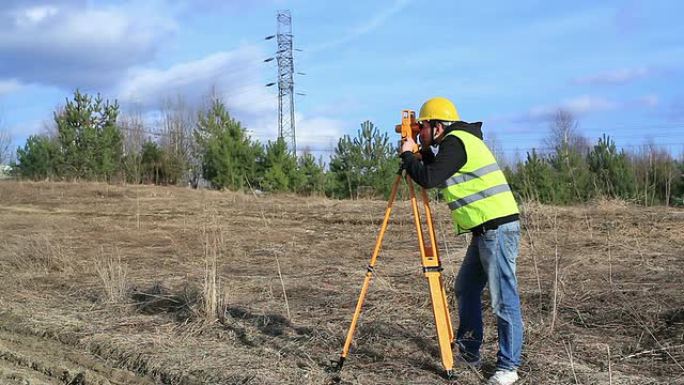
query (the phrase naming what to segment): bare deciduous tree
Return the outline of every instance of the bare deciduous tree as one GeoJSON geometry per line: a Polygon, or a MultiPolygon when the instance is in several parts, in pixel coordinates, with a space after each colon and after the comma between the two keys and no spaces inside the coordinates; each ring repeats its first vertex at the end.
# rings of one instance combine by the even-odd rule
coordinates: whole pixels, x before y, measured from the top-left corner
{"type": "Polygon", "coordinates": [[[552,162],[558,170],[569,175],[575,198],[580,201],[587,195],[585,189],[587,187],[580,183],[582,179],[578,177],[578,173],[582,173],[584,158],[590,147],[588,140],[578,132],[578,123],[573,114],[567,110],[559,109],[550,127],[550,134],[545,140],[545,145],[549,150],[552,155],[552,162]]]}
{"type": "Polygon", "coordinates": [[[196,163],[193,136],[193,131],[196,125],[197,111],[187,103],[181,96],[177,96],[175,100],[168,100],[163,103],[162,114],[161,130],[163,134],[160,139],[160,145],[173,161],[172,164],[173,170],[171,170],[178,178],[177,182],[191,181],[193,178],[191,170],[195,169],[196,163]]]}
{"type": "Polygon", "coordinates": [[[573,152],[585,153],[590,147],[587,139],[578,132],[578,122],[575,117],[570,111],[559,109],[556,113],[553,122],[551,123],[549,136],[544,141],[544,146],[552,152],[562,150],[573,152]]]}
{"type": "Polygon", "coordinates": [[[670,152],[663,148],[658,147],[654,142],[650,141],[641,147],[636,153],[632,155],[632,162],[635,172],[637,183],[637,199],[647,206],[656,204],[661,202],[669,206],[672,195],[672,188],[677,176],[676,163],[670,152]]]}
{"type": "Polygon", "coordinates": [[[139,183],[142,177],[141,162],[141,158],[138,156],[148,135],[145,131],[143,119],[141,113],[134,113],[129,115],[123,116],[120,120],[120,125],[123,136],[123,152],[125,163],[124,172],[128,175],[125,179],[139,183]]]}
{"type": "Polygon", "coordinates": [[[1,116],[0,119],[0,164],[4,164],[9,162],[11,155],[10,147],[12,142],[11,136],[9,130],[5,126],[1,116]]]}
{"type": "Polygon", "coordinates": [[[134,113],[127,115],[121,117],[120,122],[124,137],[123,141],[124,151],[124,155],[139,153],[147,136],[144,125],[143,119],[141,113],[134,113]]]}
{"type": "Polygon", "coordinates": [[[506,159],[505,153],[501,143],[498,137],[495,133],[487,133],[484,138],[484,140],[487,145],[492,153],[495,157],[500,167],[505,167],[508,163],[508,159],[506,159]]]}

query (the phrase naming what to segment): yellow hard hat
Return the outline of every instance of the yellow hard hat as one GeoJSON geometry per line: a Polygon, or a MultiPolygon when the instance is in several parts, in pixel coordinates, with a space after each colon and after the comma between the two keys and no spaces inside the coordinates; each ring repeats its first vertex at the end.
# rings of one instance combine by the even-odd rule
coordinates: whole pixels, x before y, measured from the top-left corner
{"type": "Polygon", "coordinates": [[[434,97],[425,102],[420,109],[419,116],[416,120],[420,121],[439,120],[452,122],[461,120],[454,104],[449,99],[442,97],[434,97]]]}

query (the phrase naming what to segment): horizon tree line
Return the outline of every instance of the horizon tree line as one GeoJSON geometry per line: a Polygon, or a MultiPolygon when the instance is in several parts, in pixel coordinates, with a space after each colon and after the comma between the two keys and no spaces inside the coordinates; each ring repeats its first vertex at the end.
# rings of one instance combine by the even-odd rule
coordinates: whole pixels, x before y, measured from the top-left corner
{"type": "MultiPolygon", "coordinates": [[[[15,177],[36,180],[77,180],[121,183],[200,186],[203,182],[214,189],[255,190],[324,196],[340,199],[387,196],[395,173],[399,167],[395,141],[369,121],[362,122],[355,136],[345,135],[339,139],[327,164],[306,151],[299,156],[291,154],[282,139],[261,143],[248,135],[246,127],[231,116],[224,102],[215,96],[206,107],[195,112],[180,99],[165,104],[161,116],[161,132],[151,132],[140,115],[121,117],[119,103],[76,91],[64,106],[53,112],[54,132],[29,136],[23,147],[19,147],[11,167],[15,177]]],[[[504,167],[513,191],[520,199],[550,204],[575,204],[598,198],[622,199],[644,205],[682,205],[684,196],[684,162],[673,158],[669,152],[650,143],[637,151],[618,149],[613,139],[605,134],[593,145],[579,133],[577,121],[570,112],[559,110],[551,124],[543,151],[531,150],[522,159],[504,167]]],[[[9,136],[0,129],[0,164],[10,159],[9,136]]]]}

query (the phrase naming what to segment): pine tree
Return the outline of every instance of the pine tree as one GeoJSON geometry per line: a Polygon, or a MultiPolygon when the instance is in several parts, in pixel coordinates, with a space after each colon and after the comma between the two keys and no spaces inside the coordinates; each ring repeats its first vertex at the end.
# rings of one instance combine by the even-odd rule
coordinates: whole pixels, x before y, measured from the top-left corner
{"type": "Polygon", "coordinates": [[[109,180],[115,173],[121,169],[121,160],[123,152],[122,143],[123,136],[116,122],[118,115],[119,107],[116,101],[112,104],[108,101],[103,100],[99,94],[95,98],[75,90],[73,100],[67,100],[65,107],[61,110],[54,113],[54,117],[57,127],[57,139],[59,146],[59,155],[56,159],[57,163],[58,174],[66,178],[89,179],[100,179],[109,180]]]}
{"type": "Polygon", "coordinates": [[[306,153],[298,159],[298,167],[304,179],[304,181],[300,188],[299,193],[307,195],[313,195],[325,192],[324,191],[326,178],[323,162],[320,160],[317,162],[312,154],[306,153]]]}
{"type": "Polygon", "coordinates": [[[673,203],[680,206],[684,205],[684,159],[683,159],[676,162],[676,170],[677,176],[674,183],[673,192],[674,190],[673,199],[673,203]]]}
{"type": "Polygon", "coordinates": [[[262,150],[258,143],[252,143],[240,123],[230,116],[223,102],[219,99],[215,99],[208,111],[200,113],[194,134],[197,144],[202,166],[202,176],[216,188],[228,188],[232,190],[238,190],[255,180],[256,172],[256,162],[262,150]]]}
{"type": "MultiPolygon", "coordinates": [[[[118,115],[118,104],[111,105],[107,101],[102,108],[102,113],[98,116],[100,120],[97,125],[98,129],[97,156],[97,171],[98,177],[103,177],[106,181],[110,181],[115,174],[122,169],[123,145],[123,136],[116,122],[118,115]]],[[[101,101],[98,96],[98,105],[101,101]]]]}
{"type": "Polygon", "coordinates": [[[364,121],[355,138],[346,135],[340,139],[330,162],[330,174],[328,190],[332,196],[343,198],[354,197],[358,196],[360,186],[371,188],[376,195],[388,196],[394,174],[400,165],[396,153],[396,149],[386,133],[381,134],[371,121],[364,121]]]}
{"type": "Polygon", "coordinates": [[[630,199],[634,197],[635,187],[635,175],[629,163],[629,159],[624,151],[618,152],[614,143],[609,136],[604,135],[598,141],[589,154],[587,159],[590,171],[593,173],[593,184],[598,194],[608,197],[615,198],[630,199]]]}
{"type": "Polygon", "coordinates": [[[304,175],[300,173],[297,164],[297,158],[288,151],[286,142],[283,138],[279,138],[273,142],[269,141],[266,147],[264,156],[259,163],[262,177],[259,184],[261,188],[267,191],[278,192],[294,192],[298,191],[305,181],[304,175]]]}
{"type": "Polygon", "coordinates": [[[554,203],[556,199],[556,183],[554,180],[554,172],[548,161],[541,156],[533,148],[532,152],[528,153],[525,162],[517,164],[517,172],[511,175],[509,181],[514,192],[525,200],[543,203],[554,203]]]}
{"type": "Polygon", "coordinates": [[[39,135],[33,135],[28,138],[24,147],[17,150],[17,163],[11,167],[19,176],[36,180],[50,178],[56,176],[54,159],[58,151],[56,143],[45,136],[39,135]]]}

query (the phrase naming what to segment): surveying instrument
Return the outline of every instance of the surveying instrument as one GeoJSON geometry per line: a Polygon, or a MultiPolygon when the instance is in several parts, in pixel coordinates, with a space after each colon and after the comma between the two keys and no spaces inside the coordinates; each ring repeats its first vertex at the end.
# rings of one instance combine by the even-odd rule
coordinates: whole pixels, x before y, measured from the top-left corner
{"type": "MultiPolygon", "coordinates": [[[[422,269],[428,283],[442,363],[448,377],[453,376],[453,355],[452,351],[454,336],[442,275],[442,271],[428,196],[425,188],[421,188],[421,194],[429,243],[424,236],[422,220],[413,183],[409,175],[402,169],[398,174],[393,184],[384,217],[367,270],[365,277],[339,361],[332,361],[332,370],[340,371],[349,352],[355,331],[370,283],[374,273],[377,259],[389,221],[392,208],[401,179],[405,179],[407,183],[417,237],[422,269]]],[[[415,121],[415,112],[411,110],[403,110],[401,124],[395,126],[396,132],[401,134],[402,143],[411,136],[415,142],[421,126],[415,121]]],[[[414,145],[413,153],[418,153],[418,146],[414,145]]]]}

